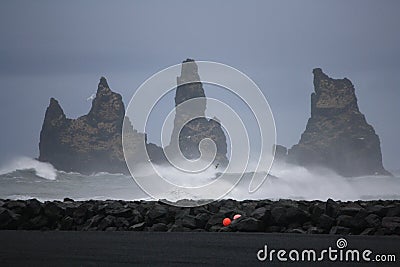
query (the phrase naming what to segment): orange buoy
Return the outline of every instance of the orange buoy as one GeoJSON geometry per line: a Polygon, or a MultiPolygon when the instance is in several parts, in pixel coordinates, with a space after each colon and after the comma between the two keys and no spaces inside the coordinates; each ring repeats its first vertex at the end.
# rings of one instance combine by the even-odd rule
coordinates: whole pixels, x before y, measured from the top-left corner
{"type": "Polygon", "coordinates": [[[237,215],[234,215],[233,219],[235,220],[240,218],[242,216],[239,214],[235,214],[237,215]]]}
{"type": "Polygon", "coordinates": [[[223,219],[223,222],[222,222],[224,226],[229,226],[231,223],[231,219],[227,218],[223,219]]]}

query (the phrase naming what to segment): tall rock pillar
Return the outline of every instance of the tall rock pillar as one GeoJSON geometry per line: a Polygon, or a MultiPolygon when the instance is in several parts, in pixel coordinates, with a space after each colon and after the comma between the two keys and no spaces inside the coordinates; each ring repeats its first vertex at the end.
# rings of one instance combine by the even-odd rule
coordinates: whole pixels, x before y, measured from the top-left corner
{"type": "Polygon", "coordinates": [[[198,67],[194,60],[188,59],[182,63],[181,75],[177,79],[177,88],[175,98],[176,113],[174,123],[174,128],[171,137],[170,145],[179,142],[179,147],[183,155],[188,159],[196,159],[200,157],[199,144],[202,139],[209,138],[216,144],[217,151],[215,163],[218,164],[226,165],[228,161],[226,156],[227,152],[227,148],[226,137],[219,121],[215,119],[208,119],[205,117],[206,105],[207,105],[204,91],[202,83],[197,81],[201,80],[198,73],[198,67]],[[178,106],[186,101],[196,98],[202,98],[189,106],[190,108],[178,106]],[[182,121],[185,121],[189,118],[195,118],[184,125],[180,132],[179,124],[182,125],[182,121]]]}
{"type": "Polygon", "coordinates": [[[364,115],[359,110],[354,87],[350,80],[346,78],[342,79],[333,79],[327,76],[320,68],[313,69],[314,79],[314,91],[311,96],[311,117],[308,121],[306,128],[298,144],[293,146],[289,151],[288,156],[289,161],[305,166],[321,166],[329,168],[341,175],[346,176],[381,175],[391,175],[384,168],[382,164],[382,157],[379,138],[374,129],[366,120],[364,115]]]}

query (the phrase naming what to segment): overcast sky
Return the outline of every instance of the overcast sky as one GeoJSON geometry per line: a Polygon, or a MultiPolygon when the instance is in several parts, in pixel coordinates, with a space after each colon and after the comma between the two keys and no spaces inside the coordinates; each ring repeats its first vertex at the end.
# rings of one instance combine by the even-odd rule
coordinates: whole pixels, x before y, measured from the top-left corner
{"type": "Polygon", "coordinates": [[[244,72],[257,83],[270,103],[277,125],[278,143],[289,147],[297,143],[310,115],[310,95],[313,90],[312,69],[319,66],[330,76],[336,78],[348,77],[355,86],[361,110],[380,136],[385,166],[389,169],[399,169],[400,137],[399,115],[400,77],[400,66],[399,1],[307,1],[296,1],[62,1],[2,1],[0,8],[0,79],[1,83],[0,112],[0,163],[19,155],[38,156],[39,135],[45,110],[51,97],[57,98],[68,116],[74,118],[88,112],[91,103],[85,100],[96,90],[100,76],[105,76],[113,90],[122,94],[126,104],[140,84],[156,72],[168,66],[176,64],[189,57],[198,60],[208,60],[228,64],[244,72]]]}

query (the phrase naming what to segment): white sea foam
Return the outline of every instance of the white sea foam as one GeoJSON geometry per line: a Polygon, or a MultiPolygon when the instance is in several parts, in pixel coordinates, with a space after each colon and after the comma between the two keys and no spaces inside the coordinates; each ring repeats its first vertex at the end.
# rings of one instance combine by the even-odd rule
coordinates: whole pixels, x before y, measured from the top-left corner
{"type": "Polygon", "coordinates": [[[400,199],[400,179],[396,177],[370,176],[359,177],[353,178],[343,177],[330,170],[322,168],[310,170],[299,166],[287,164],[275,164],[271,170],[271,174],[277,177],[268,177],[259,190],[252,194],[248,192],[247,188],[250,175],[246,175],[242,181],[225,197],[239,200],[248,199],[284,199],[317,200],[326,200],[329,198],[345,201],[352,200],[393,199],[400,199]]]}
{"type": "MultiPolygon", "coordinates": [[[[343,201],[354,200],[393,199],[400,199],[400,178],[396,177],[371,176],[357,177],[353,178],[343,177],[330,170],[323,168],[315,168],[311,170],[296,165],[275,163],[270,172],[273,176],[268,177],[260,188],[255,193],[250,193],[248,189],[249,184],[252,177],[252,173],[245,173],[243,177],[240,181],[224,198],[230,198],[238,200],[251,199],[286,199],[309,200],[326,200],[330,198],[343,201]]],[[[167,180],[177,185],[184,186],[199,186],[204,185],[216,178],[218,172],[215,169],[211,168],[205,172],[193,175],[183,173],[170,166],[155,166],[156,170],[167,180]]],[[[172,192],[164,192],[163,197],[171,201],[186,198],[198,199],[202,196],[191,196],[176,190],[172,192]]],[[[142,169],[139,173],[144,176],[151,176],[151,170],[147,169],[142,169]]],[[[232,182],[237,174],[232,174],[232,182]]],[[[227,179],[228,184],[231,179],[227,179]]]]}
{"type": "Polygon", "coordinates": [[[49,180],[56,180],[57,174],[57,172],[55,168],[49,163],[41,162],[37,160],[27,157],[19,157],[12,160],[8,163],[1,167],[0,168],[0,175],[10,173],[19,170],[26,170],[33,169],[36,175],[39,177],[49,180]]]}
{"type": "MultiPolygon", "coordinates": [[[[45,200],[58,199],[69,197],[82,200],[95,199],[116,199],[129,200],[150,199],[129,176],[119,174],[99,173],[89,176],[76,173],[68,173],[55,170],[50,164],[39,162],[33,159],[25,157],[21,157],[14,160],[0,168],[0,198],[26,199],[34,197],[45,200]],[[34,179],[37,175],[45,179],[34,179]],[[7,173],[13,173],[10,175],[1,175],[7,173]],[[50,181],[57,178],[57,182],[50,181]]],[[[307,170],[306,168],[287,164],[274,164],[271,171],[272,175],[277,176],[267,178],[263,185],[254,193],[249,193],[248,188],[251,177],[251,173],[246,173],[240,182],[223,198],[230,198],[238,200],[251,199],[283,199],[324,200],[331,198],[344,201],[351,200],[394,199],[400,199],[400,177],[387,177],[371,176],[351,178],[342,177],[329,170],[323,169],[307,170]]],[[[193,175],[186,175],[179,172],[174,167],[162,166],[156,166],[157,170],[161,172],[166,179],[175,184],[182,186],[199,186],[207,184],[217,176],[217,169],[211,168],[205,173],[193,175]]],[[[181,194],[180,192],[165,192],[165,198],[171,200],[186,198],[198,199],[198,197],[181,194]]],[[[144,168],[140,170],[140,175],[147,176],[152,175],[153,171],[144,168]]]]}

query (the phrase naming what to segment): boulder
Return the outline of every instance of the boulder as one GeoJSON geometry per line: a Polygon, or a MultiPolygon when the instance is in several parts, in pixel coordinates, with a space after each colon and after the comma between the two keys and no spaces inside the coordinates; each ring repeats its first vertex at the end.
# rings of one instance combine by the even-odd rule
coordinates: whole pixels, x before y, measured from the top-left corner
{"type": "Polygon", "coordinates": [[[259,232],[265,230],[261,221],[250,217],[251,218],[238,219],[233,225],[232,223],[232,228],[238,231],[243,232],[259,232]]]}
{"type": "Polygon", "coordinates": [[[369,227],[375,228],[380,226],[381,224],[381,220],[379,216],[375,214],[369,214],[365,219],[366,222],[369,227]]]}
{"type": "Polygon", "coordinates": [[[325,207],[325,211],[328,216],[332,217],[336,217],[338,212],[338,210],[340,206],[338,203],[331,199],[328,199],[326,202],[325,207]]]}
{"type": "Polygon", "coordinates": [[[220,227],[222,224],[223,219],[225,218],[224,214],[221,214],[219,213],[212,216],[211,216],[206,225],[206,230],[210,229],[214,226],[216,226],[220,227]]]}
{"type": "Polygon", "coordinates": [[[15,229],[18,227],[18,223],[20,215],[14,213],[14,212],[4,208],[0,208],[0,229],[15,229]]]}
{"type": "Polygon", "coordinates": [[[325,214],[322,214],[316,222],[319,227],[324,230],[327,231],[332,228],[332,227],[335,223],[335,219],[325,214]]]}
{"type": "Polygon", "coordinates": [[[384,206],[380,204],[375,204],[377,205],[372,205],[367,207],[366,209],[368,213],[370,213],[378,215],[380,217],[385,217],[386,213],[387,215],[388,207],[384,206]]]}
{"type": "Polygon", "coordinates": [[[68,216],[64,217],[60,222],[60,230],[73,230],[74,219],[72,217],[68,216]]]}
{"type": "Polygon", "coordinates": [[[340,226],[351,228],[353,228],[355,225],[353,221],[353,217],[348,215],[339,215],[337,219],[337,225],[340,226]]]}
{"type": "Polygon", "coordinates": [[[50,201],[46,201],[48,202],[45,202],[44,207],[43,206],[44,213],[47,217],[48,218],[52,220],[55,220],[63,216],[64,212],[64,210],[59,206],[55,203],[50,201]]]}
{"type": "Polygon", "coordinates": [[[286,211],[286,219],[289,223],[294,222],[299,223],[297,224],[302,224],[310,220],[310,214],[306,211],[302,210],[301,208],[289,207],[286,211]]]}
{"type": "Polygon", "coordinates": [[[354,216],[363,210],[365,209],[358,204],[356,203],[349,203],[344,206],[339,208],[338,213],[340,215],[345,215],[354,216]]]}
{"type": "Polygon", "coordinates": [[[400,205],[398,205],[388,208],[386,215],[386,217],[400,217],[400,205]]]}
{"type": "Polygon", "coordinates": [[[200,213],[196,215],[195,220],[196,226],[199,228],[204,229],[207,223],[210,218],[210,215],[207,213],[200,213]]]}
{"type": "Polygon", "coordinates": [[[86,221],[84,226],[83,229],[83,230],[87,230],[92,229],[97,227],[104,217],[103,215],[95,215],[86,221]]]}
{"type": "Polygon", "coordinates": [[[26,206],[26,210],[24,212],[26,215],[30,217],[39,215],[41,213],[42,209],[42,205],[38,200],[34,199],[29,199],[31,200],[27,200],[26,206]]]}
{"type": "Polygon", "coordinates": [[[159,221],[160,218],[165,218],[169,215],[168,213],[168,209],[164,206],[157,204],[154,207],[149,210],[148,211],[146,214],[147,221],[152,224],[156,222],[157,219],[159,221]]]}
{"type": "Polygon", "coordinates": [[[33,230],[41,230],[45,228],[45,227],[49,225],[49,222],[48,217],[47,217],[44,215],[38,215],[30,220],[28,226],[29,224],[29,228],[33,230]]]}
{"type": "Polygon", "coordinates": [[[185,216],[182,220],[182,226],[187,228],[192,229],[198,228],[198,226],[196,222],[196,217],[191,215],[189,215],[185,216]]]}
{"type": "Polygon", "coordinates": [[[99,224],[97,228],[98,228],[98,230],[102,231],[106,230],[106,228],[114,226],[114,223],[116,218],[110,215],[108,215],[102,219],[99,224]]]}
{"type": "Polygon", "coordinates": [[[382,220],[382,227],[383,227],[390,231],[391,234],[400,234],[400,217],[384,217],[382,220]]]}
{"type": "Polygon", "coordinates": [[[250,216],[265,223],[267,223],[269,221],[271,214],[270,210],[265,207],[262,207],[255,209],[251,214],[250,216]]]}
{"type": "Polygon", "coordinates": [[[167,225],[163,223],[155,223],[157,224],[153,224],[150,228],[149,226],[148,231],[159,232],[166,232],[168,229],[167,225]]]}
{"type": "Polygon", "coordinates": [[[279,206],[271,209],[271,215],[275,224],[280,225],[285,225],[288,223],[286,215],[286,208],[282,207],[283,206],[279,206]]]}
{"type": "Polygon", "coordinates": [[[114,225],[120,229],[126,229],[128,228],[130,224],[128,220],[125,218],[121,217],[117,217],[115,220],[114,225]]]}
{"type": "Polygon", "coordinates": [[[326,205],[324,203],[320,202],[318,202],[311,206],[310,209],[311,217],[314,222],[318,221],[321,215],[325,213],[325,211],[326,205]]]}

